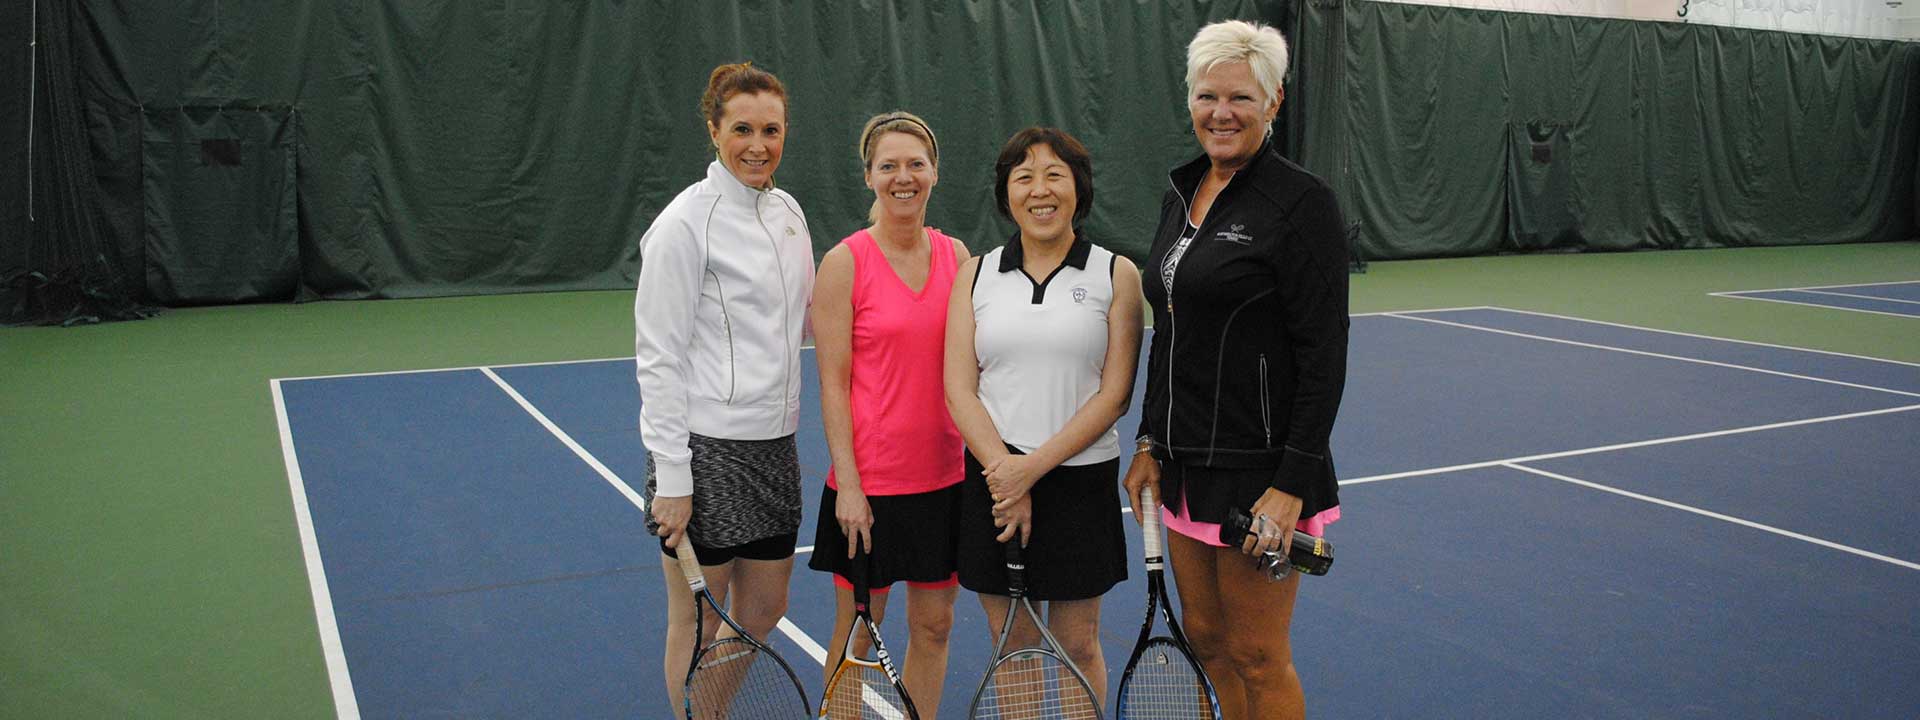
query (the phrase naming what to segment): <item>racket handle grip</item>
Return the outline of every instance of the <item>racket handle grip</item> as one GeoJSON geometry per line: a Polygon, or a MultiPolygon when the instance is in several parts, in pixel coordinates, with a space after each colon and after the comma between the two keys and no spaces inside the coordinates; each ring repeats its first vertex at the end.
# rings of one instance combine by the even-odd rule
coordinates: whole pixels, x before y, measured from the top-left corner
{"type": "MultiPolygon", "coordinates": [[[[1005,559],[1006,563],[1010,597],[1016,600],[1024,596],[1025,581],[1024,576],[1025,569],[1024,554],[1017,534],[1004,544],[1005,559]]],[[[1009,607],[1009,613],[1013,608],[1009,607]]]]}
{"type": "Polygon", "coordinates": [[[680,543],[675,549],[675,555],[679,566],[684,578],[693,592],[697,593],[705,589],[706,585],[702,568],[692,547],[692,539],[683,533],[680,543]]]}
{"type": "Polygon", "coordinates": [[[1147,562],[1150,568],[1156,567],[1163,562],[1163,548],[1161,536],[1162,522],[1156,491],[1156,483],[1148,482],[1142,488],[1140,494],[1140,517],[1143,534],[1143,546],[1147,562]]]}
{"type": "MultiPolygon", "coordinates": [[[[1333,546],[1329,541],[1294,530],[1287,563],[1295,570],[1310,575],[1326,575],[1333,561],[1333,546]]],[[[1231,547],[1239,547],[1251,532],[1253,519],[1247,511],[1237,508],[1230,508],[1220,527],[1219,541],[1231,547]]],[[[1285,573],[1276,573],[1277,577],[1285,573]]]]}
{"type": "Polygon", "coordinates": [[[847,579],[852,588],[852,595],[857,608],[863,608],[871,603],[871,592],[868,584],[871,561],[867,549],[855,535],[847,540],[854,545],[855,553],[849,567],[849,575],[847,579]]]}

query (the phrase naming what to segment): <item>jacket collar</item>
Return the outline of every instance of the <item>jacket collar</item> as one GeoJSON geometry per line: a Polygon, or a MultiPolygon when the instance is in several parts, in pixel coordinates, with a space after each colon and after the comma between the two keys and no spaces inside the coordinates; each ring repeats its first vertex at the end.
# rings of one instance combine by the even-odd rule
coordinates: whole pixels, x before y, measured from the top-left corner
{"type": "MultiPolygon", "coordinates": [[[[1024,264],[1024,255],[1020,231],[1015,231],[1004,247],[1000,258],[998,270],[1003,273],[1022,269],[1024,264]]],[[[1063,265],[1072,267],[1078,270],[1084,270],[1088,261],[1092,244],[1082,233],[1076,232],[1076,237],[1063,261],[1063,265]]]]}
{"type": "MultiPolygon", "coordinates": [[[[1169,177],[1175,189],[1184,197],[1190,201],[1194,190],[1198,186],[1203,174],[1211,169],[1211,159],[1203,153],[1199,157],[1170,171],[1169,177]]],[[[1249,176],[1265,165],[1269,156],[1275,154],[1272,138],[1267,138],[1246,165],[1237,172],[1234,177],[1249,176]]],[[[1230,187],[1235,183],[1228,183],[1230,187]]]]}
{"type": "Polygon", "coordinates": [[[723,198],[750,205],[756,204],[762,196],[769,192],[748,186],[737,179],[717,158],[708,165],[707,177],[723,198]]]}

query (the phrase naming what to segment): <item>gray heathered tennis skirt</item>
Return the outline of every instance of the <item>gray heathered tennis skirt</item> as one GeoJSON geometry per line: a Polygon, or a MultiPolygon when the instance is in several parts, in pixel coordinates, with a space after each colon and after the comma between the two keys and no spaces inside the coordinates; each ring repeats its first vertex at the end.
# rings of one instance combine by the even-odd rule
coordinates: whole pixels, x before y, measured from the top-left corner
{"type": "MultiPolygon", "coordinates": [[[[691,469],[694,480],[693,509],[688,532],[696,546],[706,548],[727,548],[775,536],[796,534],[801,520],[800,469],[793,435],[769,440],[729,440],[690,434],[691,469]]],[[[649,455],[644,493],[650,504],[656,492],[655,462],[649,455]]],[[[658,527],[650,513],[647,518],[648,530],[657,532],[658,527]]]]}

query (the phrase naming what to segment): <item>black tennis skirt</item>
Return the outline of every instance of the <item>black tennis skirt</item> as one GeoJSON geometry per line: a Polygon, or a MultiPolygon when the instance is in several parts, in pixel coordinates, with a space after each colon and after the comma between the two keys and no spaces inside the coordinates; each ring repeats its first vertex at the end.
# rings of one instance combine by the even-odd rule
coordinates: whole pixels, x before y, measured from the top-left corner
{"type": "MultiPolygon", "coordinates": [[[[1028,597],[1037,600],[1079,600],[1099,597],[1128,576],[1117,459],[1083,466],[1059,466],[1036,482],[1029,492],[1033,500],[1033,529],[1024,553],[1028,597]]],[[[969,452],[966,458],[967,473],[960,486],[959,570],[961,586],[978,593],[1008,595],[1004,546],[994,538],[1002,530],[993,525],[991,500],[982,465],[969,452]]]]}
{"type": "MultiPolygon", "coordinates": [[[[943,583],[952,580],[956,571],[956,520],[961,500],[960,483],[930,492],[904,495],[867,496],[874,520],[868,582],[869,588],[884,588],[896,582],[943,583]]],[[[836,519],[837,490],[823,486],[817,521],[814,549],[808,562],[808,568],[849,578],[848,541],[836,519]]]]}
{"type": "MultiPolygon", "coordinates": [[[[1275,472],[1274,468],[1211,468],[1163,460],[1160,464],[1161,472],[1158,496],[1169,509],[1182,513],[1191,520],[1218,525],[1223,521],[1229,508],[1238,508],[1249,511],[1270,486],[1275,472]]],[[[1338,505],[1337,484],[1329,482],[1324,485],[1309,485],[1301,499],[1303,504],[1300,517],[1304,520],[1338,505]]]]}

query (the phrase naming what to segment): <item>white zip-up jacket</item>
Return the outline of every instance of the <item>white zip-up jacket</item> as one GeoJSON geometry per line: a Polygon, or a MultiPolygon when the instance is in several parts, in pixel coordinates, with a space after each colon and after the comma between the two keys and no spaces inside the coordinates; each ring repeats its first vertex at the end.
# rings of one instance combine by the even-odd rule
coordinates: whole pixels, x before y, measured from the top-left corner
{"type": "Polygon", "coordinates": [[[801,388],[799,351],[804,340],[814,276],[811,235],[798,203],[784,190],[759,190],[741,183],[717,160],[709,165],[706,179],[689,186],[663,209],[641,239],[641,265],[635,304],[636,373],[642,404],[639,420],[642,441],[655,463],[656,496],[683,497],[693,492],[688,433],[735,440],[765,440],[793,434],[797,429],[801,388]]]}

